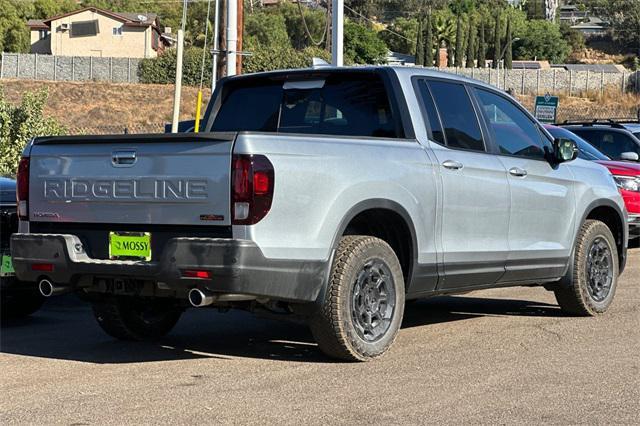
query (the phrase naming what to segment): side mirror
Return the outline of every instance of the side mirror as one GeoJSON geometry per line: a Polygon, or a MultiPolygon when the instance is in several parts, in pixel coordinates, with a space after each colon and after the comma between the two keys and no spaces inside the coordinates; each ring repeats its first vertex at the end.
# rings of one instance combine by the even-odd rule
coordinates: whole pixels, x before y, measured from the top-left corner
{"type": "Polygon", "coordinates": [[[640,161],[640,156],[638,153],[634,152],[623,152],[625,153],[621,153],[620,158],[621,160],[626,161],[633,161],[637,162],[640,161]]]}
{"type": "Polygon", "coordinates": [[[553,143],[554,147],[554,158],[555,162],[560,163],[571,161],[575,160],[578,156],[579,150],[576,142],[570,139],[562,138],[556,138],[553,143]]]}

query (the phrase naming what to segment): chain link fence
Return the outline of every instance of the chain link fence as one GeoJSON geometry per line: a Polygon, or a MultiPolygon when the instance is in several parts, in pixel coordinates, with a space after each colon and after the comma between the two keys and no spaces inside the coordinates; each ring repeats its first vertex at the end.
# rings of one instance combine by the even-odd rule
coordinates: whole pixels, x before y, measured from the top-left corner
{"type": "MultiPolygon", "coordinates": [[[[588,105],[571,105],[563,106],[561,101],[558,111],[557,122],[561,123],[565,121],[591,121],[597,119],[619,119],[640,120],[640,98],[637,106],[610,105],[606,106],[596,104],[588,105]]],[[[112,134],[151,134],[164,133],[166,123],[151,123],[149,124],[117,125],[105,126],[75,126],[67,128],[68,134],[73,135],[112,134]]],[[[529,111],[533,111],[533,100],[525,100],[524,105],[529,111]]]]}

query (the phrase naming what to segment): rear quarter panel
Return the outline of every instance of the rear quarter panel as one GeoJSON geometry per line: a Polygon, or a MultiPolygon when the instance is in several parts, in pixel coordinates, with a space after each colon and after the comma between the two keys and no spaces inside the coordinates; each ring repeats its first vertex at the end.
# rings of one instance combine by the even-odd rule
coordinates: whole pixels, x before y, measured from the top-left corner
{"type": "Polygon", "coordinates": [[[234,237],[250,239],[256,242],[266,257],[276,259],[329,260],[341,223],[353,207],[365,201],[379,199],[392,201],[403,207],[412,220],[418,245],[418,262],[423,263],[436,263],[434,240],[436,208],[436,185],[435,172],[423,148],[415,140],[370,139],[298,135],[282,135],[245,133],[238,136],[234,150],[235,154],[262,154],[268,157],[275,169],[275,190],[271,210],[263,220],[252,226],[233,226],[234,237]]]}

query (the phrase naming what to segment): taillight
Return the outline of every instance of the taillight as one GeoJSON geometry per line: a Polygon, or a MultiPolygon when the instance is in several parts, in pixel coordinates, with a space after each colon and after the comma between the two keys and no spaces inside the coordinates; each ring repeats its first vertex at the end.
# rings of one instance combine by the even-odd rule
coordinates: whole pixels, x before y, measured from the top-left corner
{"type": "Polygon", "coordinates": [[[264,218],[271,208],[274,188],[274,170],[272,164],[265,156],[257,155],[238,154],[233,155],[231,177],[231,203],[232,223],[236,225],[252,225],[264,218]]]}
{"type": "Polygon", "coordinates": [[[30,162],[29,158],[21,158],[18,166],[17,175],[17,188],[16,195],[17,193],[18,214],[20,219],[24,220],[28,220],[29,183],[29,174],[30,162]]]}

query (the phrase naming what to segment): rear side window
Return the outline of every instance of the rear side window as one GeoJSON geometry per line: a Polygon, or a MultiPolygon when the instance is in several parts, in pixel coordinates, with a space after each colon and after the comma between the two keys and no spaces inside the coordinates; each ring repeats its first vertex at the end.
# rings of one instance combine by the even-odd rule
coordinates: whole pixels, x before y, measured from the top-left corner
{"type": "Polygon", "coordinates": [[[479,151],[485,150],[481,132],[476,114],[465,87],[461,84],[438,81],[429,81],[429,86],[437,107],[444,131],[447,146],[452,148],[479,151]]]}
{"type": "Polygon", "coordinates": [[[640,148],[630,136],[624,133],[604,130],[580,129],[570,129],[575,133],[585,139],[603,153],[612,159],[617,160],[621,159],[621,154],[627,152],[634,152],[640,154],[640,148]]]}
{"type": "Polygon", "coordinates": [[[257,79],[247,83],[243,80],[230,84],[223,95],[223,100],[212,127],[212,131],[253,131],[371,137],[404,137],[401,128],[393,113],[384,83],[378,75],[357,74],[349,75],[345,74],[331,76],[318,80],[297,83],[286,83],[264,79],[257,79]]]}

